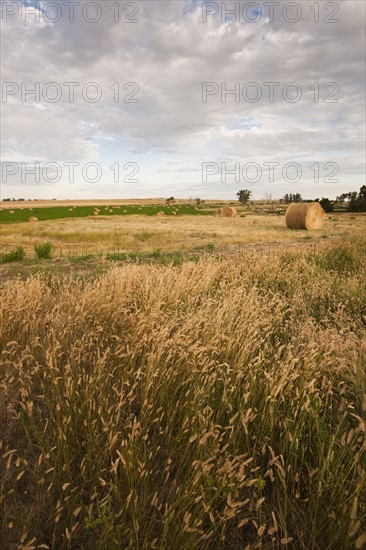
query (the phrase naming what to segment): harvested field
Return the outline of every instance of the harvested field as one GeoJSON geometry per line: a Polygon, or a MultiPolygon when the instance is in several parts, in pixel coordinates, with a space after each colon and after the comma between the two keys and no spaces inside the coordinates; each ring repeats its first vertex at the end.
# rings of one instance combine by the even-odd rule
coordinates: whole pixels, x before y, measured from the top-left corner
{"type": "Polygon", "coordinates": [[[130,215],[126,212],[122,215],[113,215],[102,210],[97,216],[92,214],[84,218],[59,219],[40,221],[36,224],[25,223],[5,224],[0,226],[1,241],[4,253],[22,245],[31,252],[35,243],[42,241],[52,241],[58,256],[62,251],[64,256],[81,256],[93,254],[120,252],[133,253],[160,251],[190,250],[210,244],[216,248],[225,245],[239,245],[253,243],[264,243],[317,242],[338,237],[365,236],[366,214],[339,213],[327,216],[321,229],[310,232],[304,230],[292,231],[285,228],[284,215],[270,214],[261,215],[249,212],[243,217],[232,219],[221,218],[216,215],[166,215],[161,217],[156,215],[160,209],[152,209],[153,215],[130,215]]]}

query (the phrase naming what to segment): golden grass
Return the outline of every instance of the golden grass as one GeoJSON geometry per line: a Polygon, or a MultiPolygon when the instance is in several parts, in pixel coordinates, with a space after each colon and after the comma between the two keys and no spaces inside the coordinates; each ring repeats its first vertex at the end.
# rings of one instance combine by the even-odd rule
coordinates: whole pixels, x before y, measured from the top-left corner
{"type": "MultiPolygon", "coordinates": [[[[0,226],[1,242],[14,247],[22,245],[31,250],[36,242],[44,240],[50,241],[56,246],[68,248],[71,244],[76,251],[83,253],[88,246],[97,248],[105,251],[116,246],[125,251],[151,251],[155,249],[174,250],[185,248],[190,249],[208,242],[218,245],[235,243],[239,244],[273,242],[292,242],[301,240],[307,232],[286,230],[284,223],[284,216],[248,214],[241,218],[228,219],[211,216],[165,216],[161,218],[154,216],[105,216],[101,213],[94,217],[43,221],[33,225],[21,223],[0,226]],[[154,236],[147,242],[142,242],[135,236],[147,231],[154,236]]],[[[322,229],[310,233],[315,242],[325,237],[361,236],[365,234],[366,214],[334,214],[327,217],[322,229]]]]}
{"type": "MultiPolygon", "coordinates": [[[[127,205],[138,205],[145,206],[149,205],[162,206],[166,206],[166,198],[160,198],[127,199],[90,199],[78,200],[76,199],[52,201],[54,200],[29,201],[13,202],[14,201],[6,202],[0,201],[0,209],[6,209],[10,208],[14,209],[50,207],[53,206],[97,206],[104,205],[107,207],[117,207],[127,205]]],[[[179,208],[181,205],[194,204],[196,201],[184,199],[176,199],[174,206],[179,208]]],[[[216,200],[205,200],[205,205],[215,205],[219,202],[223,204],[232,204],[232,201],[216,200]]],[[[256,201],[259,205],[261,201],[256,201]]]]}
{"type": "Polygon", "coordinates": [[[9,548],[63,548],[186,549],[198,550],[251,548],[306,550],[361,547],[365,534],[366,506],[365,442],[366,426],[366,350],[365,331],[366,297],[365,241],[326,247],[319,252],[278,255],[269,260],[255,255],[242,261],[186,263],[177,268],[134,265],[114,268],[97,279],[35,276],[24,281],[10,280],[2,286],[2,320],[0,337],[3,350],[0,374],[1,538],[9,548]]]}

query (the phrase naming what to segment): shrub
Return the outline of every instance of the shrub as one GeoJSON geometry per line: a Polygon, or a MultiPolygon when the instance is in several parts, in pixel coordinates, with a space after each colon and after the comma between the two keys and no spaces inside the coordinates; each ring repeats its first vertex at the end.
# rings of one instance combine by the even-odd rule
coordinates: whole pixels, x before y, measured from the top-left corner
{"type": "Polygon", "coordinates": [[[1,263],[8,263],[13,262],[20,261],[24,260],[25,256],[25,252],[24,248],[21,246],[8,253],[1,256],[1,263]]]}
{"type": "Polygon", "coordinates": [[[332,212],[334,209],[334,204],[327,198],[322,198],[319,202],[325,212],[328,213],[332,212]]]}
{"type": "Polygon", "coordinates": [[[50,259],[53,247],[52,243],[48,242],[44,242],[46,243],[36,243],[34,247],[37,259],[50,259]]]}

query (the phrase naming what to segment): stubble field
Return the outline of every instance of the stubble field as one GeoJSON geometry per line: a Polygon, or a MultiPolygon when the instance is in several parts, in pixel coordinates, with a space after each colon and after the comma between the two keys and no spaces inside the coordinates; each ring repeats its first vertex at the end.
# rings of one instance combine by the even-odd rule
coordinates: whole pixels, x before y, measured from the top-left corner
{"type": "Polygon", "coordinates": [[[107,206],[99,205],[100,213],[96,216],[91,215],[95,207],[75,204],[69,207],[50,208],[46,206],[39,206],[33,209],[33,213],[39,217],[39,222],[27,222],[30,211],[25,214],[20,208],[6,208],[0,214],[2,222],[0,226],[1,243],[3,252],[8,252],[19,246],[23,246],[31,259],[35,243],[51,242],[54,249],[53,257],[74,257],[100,254],[127,253],[139,253],[159,251],[193,251],[209,245],[211,249],[229,245],[241,245],[261,243],[280,244],[310,242],[317,243],[327,239],[366,236],[366,214],[341,212],[327,215],[323,227],[315,232],[286,230],[284,222],[285,206],[248,208],[238,207],[238,218],[220,218],[218,212],[219,205],[210,204],[200,207],[185,204],[168,207],[154,204],[107,206]],[[166,215],[159,217],[155,214],[160,211],[164,211],[166,215]]]}

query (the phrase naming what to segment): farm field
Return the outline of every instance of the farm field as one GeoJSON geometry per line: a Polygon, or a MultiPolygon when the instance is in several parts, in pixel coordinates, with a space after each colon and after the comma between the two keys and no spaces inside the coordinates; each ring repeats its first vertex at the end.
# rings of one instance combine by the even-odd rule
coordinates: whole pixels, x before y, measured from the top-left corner
{"type": "MultiPolygon", "coordinates": [[[[366,545],[366,336],[366,240],[350,234],[342,242],[324,239],[311,253],[304,247],[293,253],[279,251],[268,258],[255,251],[249,263],[246,258],[218,261],[210,257],[176,266],[114,264],[105,271],[89,277],[39,273],[23,280],[13,277],[2,283],[0,395],[1,503],[0,538],[11,548],[195,549],[361,549],[366,545]]],[[[247,220],[215,220],[221,223],[247,220]]]]}
{"type": "Polygon", "coordinates": [[[28,222],[28,210],[2,210],[1,241],[4,262],[0,266],[0,293],[2,297],[0,389],[1,503],[3,514],[0,536],[12,548],[62,548],[191,549],[286,548],[290,549],[363,548],[366,530],[366,371],[366,215],[342,212],[327,215],[321,230],[286,230],[283,212],[266,212],[266,207],[238,209],[238,218],[220,218],[217,202],[198,207],[191,205],[99,205],[100,215],[92,216],[96,205],[44,206],[33,210],[40,222],[28,222]],[[11,253],[20,247],[25,253],[20,260],[11,253]],[[47,252],[37,257],[35,247],[47,252]]]}
{"type": "Polygon", "coordinates": [[[366,1],[277,2],[173,0],[121,1],[14,0],[1,2],[1,74],[5,76],[1,99],[0,306],[0,550],[366,550],[366,195],[364,94],[366,1]]]}
{"type": "MultiPolygon", "coordinates": [[[[165,199],[154,197],[155,198],[125,199],[89,199],[50,200],[39,200],[9,201],[1,201],[1,209],[30,208],[50,208],[62,206],[62,207],[87,206],[99,207],[100,206],[157,206],[165,204],[165,199]]],[[[196,205],[194,199],[183,199],[175,198],[175,205],[196,205]]],[[[208,199],[204,201],[206,205],[215,205],[220,201],[212,199],[208,199]]],[[[224,203],[230,203],[233,201],[221,201],[224,203]]],[[[262,203],[266,201],[256,201],[262,203]]]]}
{"type": "Polygon", "coordinates": [[[160,204],[156,206],[148,205],[140,206],[100,207],[101,213],[93,217],[94,207],[85,206],[44,208],[35,209],[33,213],[41,221],[35,222],[21,221],[20,219],[28,220],[29,212],[18,208],[13,210],[14,214],[10,214],[7,209],[1,212],[0,234],[3,253],[7,253],[19,246],[23,246],[27,253],[28,259],[34,257],[34,244],[48,242],[52,243],[54,257],[77,257],[112,254],[141,254],[165,251],[171,253],[178,251],[193,251],[209,245],[212,250],[229,245],[240,245],[260,243],[287,243],[316,242],[326,239],[343,238],[353,236],[362,236],[366,234],[366,214],[336,213],[327,215],[323,227],[316,231],[290,231],[285,228],[283,207],[281,212],[264,212],[259,208],[251,210],[238,207],[238,217],[234,219],[219,218],[218,211],[219,205],[196,206],[188,205],[176,205],[170,208],[160,204]],[[165,215],[160,217],[156,216],[157,211],[164,211],[165,215]],[[56,216],[68,216],[60,219],[56,216]],[[171,215],[174,210],[178,215],[171,215]]]}
{"type": "Polygon", "coordinates": [[[108,204],[97,204],[96,206],[86,205],[79,205],[72,203],[67,206],[48,206],[40,204],[35,207],[30,207],[4,208],[0,213],[1,223],[5,224],[9,223],[28,222],[30,216],[35,216],[40,221],[62,219],[71,219],[87,217],[95,217],[94,213],[96,207],[100,211],[98,215],[104,217],[117,216],[136,215],[155,216],[160,210],[166,215],[170,215],[177,210],[180,215],[186,214],[195,215],[199,214],[203,215],[212,213],[209,208],[201,206],[187,205],[178,205],[169,207],[164,204],[157,205],[149,204],[136,205],[108,204]]]}

